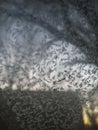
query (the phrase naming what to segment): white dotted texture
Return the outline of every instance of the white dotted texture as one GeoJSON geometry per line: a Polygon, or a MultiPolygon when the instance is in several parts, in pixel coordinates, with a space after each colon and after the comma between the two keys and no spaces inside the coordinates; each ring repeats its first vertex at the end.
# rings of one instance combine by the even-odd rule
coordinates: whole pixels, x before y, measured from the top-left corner
{"type": "MultiPolygon", "coordinates": [[[[55,3],[46,4],[42,2],[37,2],[21,5],[22,0],[21,0],[20,4],[4,3],[0,5],[0,87],[4,92],[4,96],[7,102],[8,107],[16,114],[16,118],[20,125],[24,130],[32,130],[34,121],[32,113],[36,114],[36,109],[39,113],[43,111],[43,108],[40,104],[45,101],[50,107],[50,111],[54,110],[54,107],[51,109],[51,101],[54,101],[50,98],[51,94],[47,97],[48,90],[57,90],[61,91],[61,96],[59,92],[59,94],[65,102],[65,107],[60,105],[61,109],[63,107],[64,111],[68,110],[67,117],[64,121],[67,127],[72,129],[77,124],[80,119],[81,111],[81,103],[75,99],[79,100],[77,96],[79,91],[82,98],[88,99],[89,93],[96,89],[98,85],[98,67],[93,62],[89,62],[88,55],[90,58],[89,52],[87,46],[93,50],[94,50],[94,45],[96,38],[92,28],[88,22],[88,20],[78,11],[74,8],[69,8],[68,12],[63,16],[62,13],[60,4],[53,2],[55,3]],[[73,36],[74,43],[72,40],[70,41],[66,40],[68,32],[70,34],[68,38],[71,39],[73,36]],[[40,90],[44,90],[45,94],[41,93],[35,94],[40,90]],[[84,40],[86,46],[81,45],[80,41],[84,40]],[[72,27],[73,28],[67,31],[67,24],[72,27]],[[64,96],[62,97],[62,91],[65,92],[64,96]],[[74,91],[70,93],[69,89],[70,90],[74,91]],[[69,121],[70,125],[66,122],[69,121]],[[40,102],[40,96],[41,98],[41,103],[40,102]],[[67,91],[69,94],[67,96],[67,91]],[[74,20],[73,18],[77,18],[74,20]],[[65,16],[68,15],[69,17],[65,16]]],[[[37,114],[36,119],[40,120],[41,116],[37,114]]],[[[46,111],[48,111],[48,108],[46,104],[46,111]]],[[[57,100],[61,100],[59,96],[57,100]]],[[[54,99],[55,95],[56,94],[52,95],[54,99]]],[[[57,101],[56,105],[60,104],[57,101]]]]}
{"type": "MultiPolygon", "coordinates": [[[[16,13],[17,11],[18,15],[20,10],[16,11],[18,7],[14,5],[12,9],[14,13],[10,16],[6,13],[1,14],[0,25],[1,23],[0,30],[1,28],[0,34],[0,38],[2,45],[0,49],[0,61],[1,59],[0,65],[1,69],[0,70],[0,75],[1,73],[0,80],[1,88],[11,87],[15,90],[19,88],[23,90],[27,89],[32,90],[46,89],[51,89],[68,90],[70,89],[74,91],[79,90],[85,98],[86,95],[92,90],[97,87],[98,81],[98,67],[91,63],[86,62],[89,60],[85,53],[82,52],[80,48],[71,43],[66,41],[66,39],[60,40],[55,38],[54,35],[45,28],[38,24],[34,22],[34,24],[32,18],[30,19],[27,14],[31,12],[37,19],[40,16],[39,20],[40,19],[45,19],[46,17],[43,12],[43,3],[40,7],[38,6],[42,12],[40,12],[36,13],[36,8],[32,8],[32,11],[29,4],[26,9],[23,10],[25,15],[25,19],[24,17],[17,17],[16,13]],[[39,14],[41,13],[43,16],[39,14]]],[[[75,8],[72,8],[73,12],[73,16],[70,16],[70,7],[69,10],[69,19],[73,20],[74,14],[76,18],[77,17],[80,17],[80,21],[76,19],[76,21],[72,20],[76,27],[76,23],[78,23],[80,27],[82,24],[81,19],[83,19],[83,23],[85,20],[86,25],[83,24],[83,28],[88,30],[88,27],[90,30],[90,26],[89,24],[85,18],[81,18],[83,17],[75,11],[75,8]]],[[[50,26],[51,24],[55,27],[59,26],[63,27],[64,24],[63,22],[62,20],[63,16],[59,18],[60,14],[59,13],[57,18],[63,23],[63,24],[60,24],[59,21],[55,20],[57,22],[55,26],[53,21],[50,22],[50,26]]],[[[9,14],[11,11],[9,7],[13,5],[9,4],[5,4],[0,6],[2,7],[0,8],[7,9],[9,14]]],[[[55,19],[56,17],[52,16],[50,9],[50,5],[47,10],[48,18],[55,19]]],[[[56,8],[54,8],[54,13],[57,8],[60,13],[60,7],[56,8]]],[[[92,35],[91,38],[93,39],[94,34],[91,29],[90,34],[92,31],[92,35]]],[[[38,5],[39,5],[39,1],[38,3],[34,3],[38,5]]],[[[54,3],[52,6],[56,6],[54,3]]],[[[45,22],[49,22],[49,20],[50,19],[47,19],[48,21],[45,22]]]]}

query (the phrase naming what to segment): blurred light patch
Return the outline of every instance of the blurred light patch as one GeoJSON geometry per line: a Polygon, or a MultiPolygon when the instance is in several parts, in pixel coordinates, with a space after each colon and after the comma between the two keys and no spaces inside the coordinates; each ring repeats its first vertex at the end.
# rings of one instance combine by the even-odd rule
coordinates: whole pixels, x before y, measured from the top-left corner
{"type": "Polygon", "coordinates": [[[83,106],[82,109],[83,122],[85,126],[90,127],[92,127],[97,126],[98,128],[98,106],[95,106],[93,109],[90,107],[83,106]]]}
{"type": "Polygon", "coordinates": [[[18,88],[16,84],[13,84],[12,86],[12,90],[17,90],[18,88]]]}
{"type": "Polygon", "coordinates": [[[86,108],[86,107],[83,106],[82,111],[83,119],[84,125],[91,126],[92,126],[92,123],[88,115],[88,111],[90,115],[91,113],[92,115],[92,111],[91,110],[86,108]]]}
{"type": "Polygon", "coordinates": [[[9,87],[8,83],[4,82],[3,81],[0,85],[0,89],[4,90],[5,88],[9,87]]]}

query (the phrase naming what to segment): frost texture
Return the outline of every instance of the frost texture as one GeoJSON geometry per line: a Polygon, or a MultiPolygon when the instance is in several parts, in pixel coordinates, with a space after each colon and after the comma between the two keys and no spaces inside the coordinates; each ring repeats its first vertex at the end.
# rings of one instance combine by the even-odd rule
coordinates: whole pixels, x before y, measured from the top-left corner
{"type": "MultiPolygon", "coordinates": [[[[35,111],[35,107],[39,112],[43,112],[43,107],[39,105],[39,100],[34,91],[40,91],[38,90],[47,91],[45,92],[49,94],[42,95],[38,94],[41,96],[41,101],[42,103],[46,97],[46,104],[50,101],[50,105],[48,104],[50,111],[51,111],[52,102],[57,100],[53,97],[48,100],[46,95],[50,96],[48,91],[52,90],[56,91],[57,90],[62,93],[62,91],[67,92],[67,91],[80,92],[80,99],[89,99],[89,93],[97,88],[98,82],[98,68],[91,57],[95,57],[94,53],[95,47],[96,36],[92,27],[86,17],[81,13],[74,6],[67,4],[67,11],[65,15],[62,10],[62,6],[58,3],[54,2],[46,3],[38,1],[34,3],[34,1],[22,4],[22,0],[19,4],[16,0],[16,3],[12,2],[5,3],[3,2],[0,6],[0,88],[5,91],[8,90],[8,92],[4,92],[5,97],[7,104],[12,110],[16,114],[16,118],[22,128],[26,128],[23,130],[31,130],[33,127],[39,130],[39,126],[42,124],[41,119],[44,117],[35,111]],[[33,91],[36,97],[30,95],[26,92],[22,95],[22,90],[27,91],[33,91]],[[35,118],[32,124],[32,119],[34,115],[32,113],[32,109],[38,114],[35,118]],[[34,125],[34,121],[39,120],[37,123],[39,124],[38,129],[34,125]],[[15,91],[18,93],[15,99],[14,95],[15,91]],[[36,102],[32,102],[33,99],[36,102]]],[[[71,118],[67,113],[65,122],[66,126],[73,128],[79,117],[74,111],[77,109],[70,110],[67,108],[73,115],[77,115],[74,117],[75,123],[70,122],[71,118]],[[70,126],[66,124],[69,122],[70,126]]],[[[66,104],[70,103],[69,96],[67,102],[67,97],[65,93],[66,104]]],[[[51,123],[49,122],[45,124],[44,123],[41,129],[51,123]]],[[[59,107],[56,103],[55,107],[57,107],[56,111],[58,111],[59,107]]],[[[51,114],[47,116],[47,113],[45,116],[50,118],[51,114]]],[[[57,118],[54,110],[54,117],[57,118]]],[[[57,117],[60,118],[59,111],[57,117]]],[[[53,119],[51,119],[54,123],[56,127],[57,127],[53,119]]],[[[73,101],[71,96],[71,98],[71,104],[73,101]]],[[[57,120],[56,123],[60,123],[57,120]]],[[[64,126],[62,129],[67,127],[64,126]]],[[[66,105],[63,107],[66,108],[66,105]]],[[[48,111],[48,108],[45,109],[48,111]]],[[[80,112],[80,109],[77,111],[80,112]]],[[[76,105],[72,106],[75,107],[76,105]]],[[[61,105],[62,108],[62,102],[61,105]]]]}

